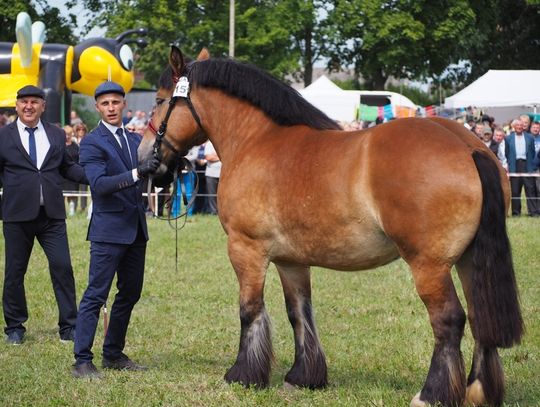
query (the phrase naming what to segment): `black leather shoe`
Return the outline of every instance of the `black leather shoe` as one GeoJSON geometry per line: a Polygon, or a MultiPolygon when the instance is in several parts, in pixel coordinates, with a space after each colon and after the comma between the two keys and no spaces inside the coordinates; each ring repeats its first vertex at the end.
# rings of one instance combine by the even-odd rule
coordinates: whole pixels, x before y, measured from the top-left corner
{"type": "Polygon", "coordinates": [[[133,361],[126,355],[122,354],[122,356],[115,360],[109,360],[104,357],[102,361],[102,367],[108,369],[120,370],[139,371],[143,371],[148,370],[148,367],[140,365],[133,361]]]}
{"type": "Polygon", "coordinates": [[[72,328],[60,333],[60,341],[63,343],[74,342],[75,328],[72,328]]]}
{"type": "Polygon", "coordinates": [[[78,378],[101,379],[102,375],[98,370],[94,364],[90,361],[91,362],[87,362],[73,365],[72,372],[73,377],[78,378]]]}
{"type": "Polygon", "coordinates": [[[17,331],[13,331],[7,334],[6,342],[11,345],[19,345],[23,343],[24,339],[24,333],[17,331]]]}

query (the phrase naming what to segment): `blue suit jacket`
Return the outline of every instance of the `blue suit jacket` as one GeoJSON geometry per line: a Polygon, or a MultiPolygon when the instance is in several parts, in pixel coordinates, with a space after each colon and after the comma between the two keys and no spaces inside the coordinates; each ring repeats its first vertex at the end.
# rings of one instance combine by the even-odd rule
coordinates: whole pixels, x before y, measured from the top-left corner
{"type": "Polygon", "coordinates": [[[133,180],[132,171],[137,165],[137,150],[142,137],[136,133],[126,132],[132,158],[133,166],[124,161],[120,146],[113,134],[100,121],[100,125],[83,138],[80,148],[80,162],[84,169],[89,181],[92,198],[92,216],[89,226],[87,239],[94,242],[129,244],[133,243],[137,235],[140,224],[147,240],[148,238],[145,211],[142,196],[142,182],[133,180]]]}
{"type": "MultiPolygon", "coordinates": [[[[516,160],[515,137],[516,137],[513,131],[505,140],[505,152],[508,163],[508,169],[510,173],[516,173],[516,160]]],[[[526,148],[527,172],[534,172],[534,164],[535,155],[534,140],[533,136],[528,133],[524,133],[526,148]]]]}

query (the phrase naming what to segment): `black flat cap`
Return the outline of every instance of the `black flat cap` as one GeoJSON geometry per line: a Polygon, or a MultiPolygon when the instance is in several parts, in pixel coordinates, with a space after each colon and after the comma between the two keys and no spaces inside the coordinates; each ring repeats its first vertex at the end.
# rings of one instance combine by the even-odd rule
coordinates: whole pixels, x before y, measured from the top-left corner
{"type": "Polygon", "coordinates": [[[118,84],[114,82],[110,81],[106,81],[101,84],[96,88],[94,96],[96,100],[100,96],[104,94],[113,93],[119,94],[123,96],[125,96],[125,92],[123,88],[118,84]]]}
{"type": "Polygon", "coordinates": [[[27,85],[18,90],[16,98],[31,97],[31,96],[38,97],[40,98],[45,99],[45,94],[43,90],[38,87],[31,85],[27,85]]]}

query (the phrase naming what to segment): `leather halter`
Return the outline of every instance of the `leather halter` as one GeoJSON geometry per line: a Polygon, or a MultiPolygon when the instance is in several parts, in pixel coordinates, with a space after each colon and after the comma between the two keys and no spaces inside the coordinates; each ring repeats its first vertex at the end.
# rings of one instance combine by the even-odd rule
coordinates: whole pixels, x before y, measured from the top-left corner
{"type": "MultiPolygon", "coordinates": [[[[165,117],[161,123],[157,131],[153,123],[152,119],[149,121],[148,128],[155,134],[156,138],[153,148],[153,156],[161,161],[161,144],[165,144],[170,149],[178,156],[183,156],[171,143],[165,136],[169,118],[179,98],[180,99],[185,99],[188,107],[199,128],[204,132],[199,115],[197,113],[190,98],[191,88],[190,87],[186,96],[172,96],[169,101],[169,105],[165,117]]],[[[187,67],[187,71],[185,76],[189,78],[189,74],[191,70],[191,63],[187,67]]],[[[180,79],[175,76],[173,82],[174,88],[180,79]]]]}
{"type": "MultiPolygon", "coordinates": [[[[192,165],[177,148],[173,146],[169,140],[165,137],[169,118],[179,98],[180,99],[185,99],[189,109],[200,130],[204,132],[200,118],[195,109],[190,98],[191,86],[186,96],[172,96],[169,101],[169,105],[165,116],[157,131],[151,118],[147,126],[156,137],[153,147],[153,157],[157,159],[161,162],[161,145],[163,144],[177,155],[176,168],[173,172],[173,192],[171,196],[176,196],[176,192],[178,185],[177,181],[178,177],[178,171],[183,168],[187,168],[189,172],[193,172],[197,181],[191,199],[187,200],[184,186],[181,186],[184,203],[186,209],[185,213],[179,215],[175,218],[171,218],[169,211],[168,219],[170,224],[171,219],[175,219],[187,215],[188,208],[192,206],[197,195],[198,187],[198,178],[192,165]]],[[[148,201],[151,211],[155,214],[155,209],[151,198],[152,184],[151,177],[147,186],[149,199],[148,201]]],[[[180,78],[175,76],[173,82],[175,88],[180,78]]],[[[186,77],[188,77],[191,69],[191,63],[187,67],[186,77]]]]}

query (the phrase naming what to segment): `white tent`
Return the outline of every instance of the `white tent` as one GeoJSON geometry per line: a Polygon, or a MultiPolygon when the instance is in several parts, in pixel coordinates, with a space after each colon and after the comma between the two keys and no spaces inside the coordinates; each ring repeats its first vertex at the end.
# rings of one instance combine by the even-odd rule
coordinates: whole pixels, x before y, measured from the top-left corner
{"type": "Polygon", "coordinates": [[[349,122],[355,120],[357,108],[361,102],[362,95],[368,96],[386,96],[389,100],[393,107],[398,106],[403,106],[415,109],[417,106],[409,99],[398,93],[386,91],[370,91],[344,90],[340,88],[324,75],[299,92],[305,99],[325,113],[331,118],[335,120],[349,122]]]}
{"type": "Polygon", "coordinates": [[[299,91],[304,98],[316,107],[328,115],[331,119],[342,121],[350,121],[354,120],[356,113],[356,109],[359,103],[358,96],[348,93],[336,85],[329,79],[323,75],[315,81],[305,88],[299,91]]]}
{"type": "Polygon", "coordinates": [[[311,96],[317,94],[337,95],[342,94],[343,90],[329,79],[329,78],[324,75],[320,77],[305,88],[300,91],[304,96],[307,95],[311,96]]]}
{"type": "Polygon", "coordinates": [[[493,107],[526,106],[540,106],[540,70],[490,70],[474,82],[459,92],[452,96],[445,99],[445,108],[465,108],[470,106],[482,108],[493,107]]]}
{"type": "Polygon", "coordinates": [[[361,90],[363,91],[355,90],[345,91],[357,95],[358,99],[362,104],[362,98],[365,100],[369,96],[384,96],[388,97],[390,101],[392,106],[401,106],[406,107],[417,110],[418,106],[414,104],[411,100],[402,94],[390,91],[373,91],[361,90]]]}

